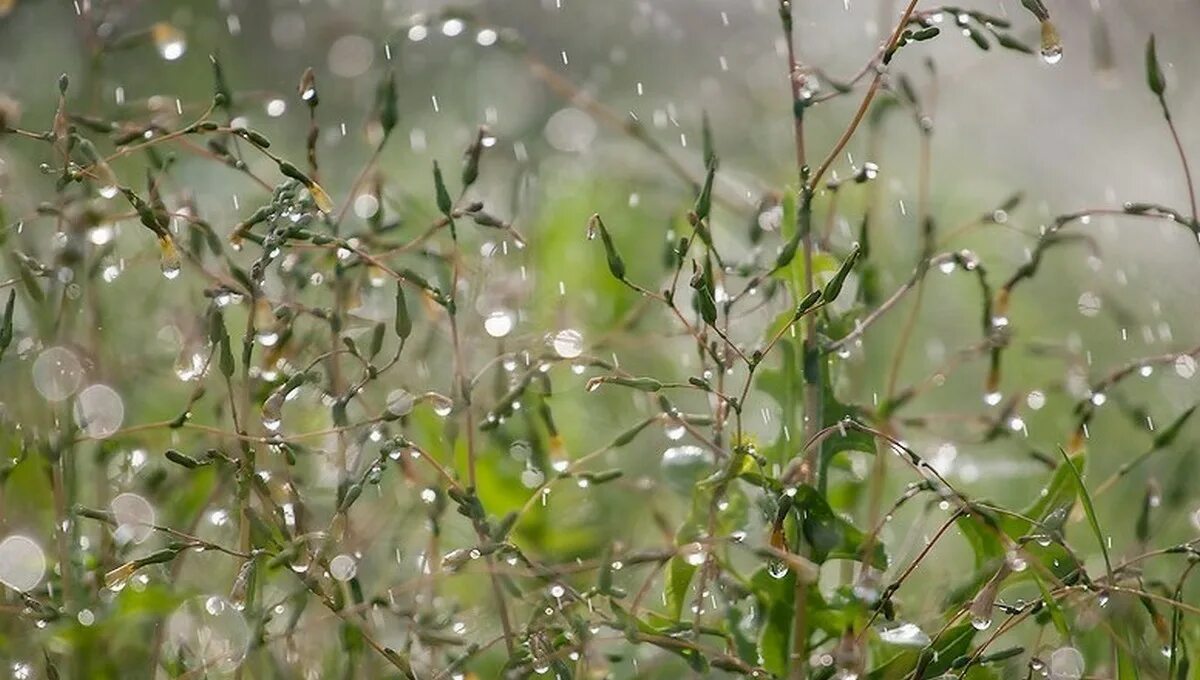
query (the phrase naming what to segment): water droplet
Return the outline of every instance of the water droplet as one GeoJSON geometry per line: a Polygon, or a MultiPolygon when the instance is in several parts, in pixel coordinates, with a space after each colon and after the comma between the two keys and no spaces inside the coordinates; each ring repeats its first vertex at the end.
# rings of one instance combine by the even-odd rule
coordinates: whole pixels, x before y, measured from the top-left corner
{"type": "Polygon", "coordinates": [[[1033,410],[1039,410],[1045,406],[1046,400],[1045,394],[1037,390],[1033,390],[1027,395],[1026,402],[1029,407],[1033,410]]]}
{"type": "Polygon", "coordinates": [[[662,454],[661,467],[667,484],[674,490],[682,494],[689,494],[698,482],[709,473],[714,462],[713,454],[708,450],[695,445],[683,445],[669,448],[662,454]]]}
{"type": "Polygon", "coordinates": [[[77,423],[89,437],[96,439],[105,439],[119,430],[123,422],[124,414],[124,403],[119,394],[109,386],[97,384],[85,388],[78,396],[74,406],[74,415],[77,423]]]}
{"type": "Polygon", "coordinates": [[[109,505],[109,509],[112,513],[117,526],[114,532],[114,537],[119,544],[144,542],[153,534],[156,515],[154,508],[146,499],[137,494],[126,492],[114,497],[109,505]]]}
{"type": "Polygon", "coordinates": [[[449,398],[439,394],[435,394],[428,397],[434,413],[440,417],[446,417],[452,412],[454,405],[453,401],[449,398]]]}
{"type": "Polygon", "coordinates": [[[781,579],[787,575],[789,571],[787,564],[781,560],[769,560],[767,567],[767,572],[772,578],[781,579]]]}
{"type": "Polygon", "coordinates": [[[532,468],[528,468],[521,473],[521,481],[524,487],[532,489],[541,486],[544,480],[544,474],[539,470],[532,468]]]}
{"type": "Polygon", "coordinates": [[[1187,379],[1192,378],[1196,372],[1196,361],[1190,356],[1185,355],[1177,358],[1174,365],[1177,376],[1187,379]]]}
{"type": "Polygon", "coordinates": [[[40,546],[31,538],[20,535],[11,535],[0,541],[0,582],[15,591],[22,592],[33,590],[43,579],[46,569],[45,555],[40,546]]]}
{"type": "Polygon", "coordinates": [[[879,630],[879,636],[882,641],[891,644],[918,647],[924,647],[931,643],[930,637],[918,626],[912,623],[906,622],[879,630]]]}
{"type": "Polygon", "coordinates": [[[387,395],[387,409],[390,414],[397,416],[403,416],[408,414],[412,411],[415,401],[415,397],[410,393],[403,389],[395,389],[387,395]]]}
{"type": "Polygon", "coordinates": [[[175,610],[168,619],[165,626],[164,645],[165,652],[171,659],[179,659],[185,668],[199,674],[232,672],[240,665],[249,647],[251,636],[251,629],[238,609],[228,599],[214,595],[207,597],[202,596],[186,601],[175,610]]]}
{"type": "Polygon", "coordinates": [[[152,26],[152,36],[157,50],[162,58],[167,61],[175,61],[182,57],[186,51],[187,45],[186,36],[183,32],[166,22],[158,22],[152,26]]]}
{"type": "Polygon", "coordinates": [[[1049,672],[1051,680],[1079,680],[1082,676],[1085,669],[1085,662],[1081,653],[1073,647],[1064,647],[1056,650],[1051,654],[1049,661],[1049,672]]]}
{"type": "Polygon", "coordinates": [[[1085,291],[1079,297],[1077,303],[1079,313],[1086,317],[1095,317],[1100,313],[1102,304],[1100,297],[1092,291],[1085,291]]]}
{"type": "Polygon", "coordinates": [[[669,440],[676,441],[682,438],[686,432],[686,428],[683,423],[671,417],[664,429],[664,434],[669,440]]]}
{"type": "Polygon", "coordinates": [[[42,397],[51,402],[62,401],[75,393],[83,383],[83,367],[72,351],[63,347],[51,347],[42,352],[33,363],[32,372],[34,386],[42,397]]]}
{"type": "Polygon", "coordinates": [[[353,579],[357,572],[357,560],[349,554],[339,554],[330,561],[330,574],[335,580],[344,582],[353,579]]]}
{"type": "Polygon", "coordinates": [[[979,616],[972,616],[971,621],[971,625],[977,630],[983,631],[991,627],[992,622],[991,618],[979,616]]]}
{"type": "Polygon", "coordinates": [[[1019,551],[1014,550],[1007,552],[1006,559],[1007,563],[1010,569],[1015,572],[1021,572],[1025,570],[1028,565],[1027,561],[1019,551]]]}
{"type": "Polygon", "coordinates": [[[512,330],[515,324],[515,316],[512,312],[502,309],[491,311],[484,319],[484,328],[488,335],[494,338],[501,338],[507,336],[512,330]]]}
{"type": "Polygon", "coordinates": [[[572,329],[565,329],[557,333],[553,336],[552,343],[553,348],[557,354],[561,357],[569,359],[575,358],[581,355],[584,347],[582,334],[578,330],[572,329]]]}

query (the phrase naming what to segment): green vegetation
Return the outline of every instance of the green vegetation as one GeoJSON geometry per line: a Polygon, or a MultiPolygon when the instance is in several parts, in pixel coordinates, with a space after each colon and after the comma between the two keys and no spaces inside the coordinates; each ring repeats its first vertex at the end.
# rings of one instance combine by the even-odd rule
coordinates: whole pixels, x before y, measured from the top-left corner
{"type": "MultiPolygon", "coordinates": [[[[268,117],[299,120],[300,129],[250,125],[265,97],[239,85],[239,64],[214,53],[203,100],[112,106],[94,95],[109,57],[151,48],[169,62],[184,55],[188,34],[170,23],[95,35],[88,69],[59,78],[53,112],[43,119],[0,97],[0,149],[21,177],[0,199],[0,655],[15,678],[612,677],[1174,679],[1200,678],[1200,621],[1192,570],[1200,560],[1189,437],[1195,404],[1147,386],[1193,378],[1200,344],[1185,338],[1108,363],[1093,361],[1090,336],[1060,342],[1037,297],[1077,290],[1066,261],[1099,251],[1088,225],[1105,218],[1172,226],[1193,241],[1200,233],[1188,160],[1169,106],[1173,91],[1152,37],[1144,53],[1146,96],[1160,106],[1191,203],[1187,210],[1141,201],[1061,213],[1024,232],[1029,256],[1017,265],[961,247],[961,240],[1038,222],[1022,193],[972,203],[975,219],[948,225],[931,187],[939,71],[922,50],[961,37],[993,58],[1058,62],[1064,53],[1047,5],[1031,0],[1014,16],[907,2],[858,74],[840,82],[797,56],[803,30],[788,0],[777,5],[784,65],[774,95],[790,104],[790,179],[746,197],[722,160],[722,129],[705,115],[680,125],[700,147],[681,156],[654,128],[617,112],[541,59],[520,34],[459,11],[412,21],[387,37],[386,56],[436,30],[503,53],[570,106],[559,146],[571,147],[582,124],[622,137],[657,176],[599,170],[532,181],[499,153],[528,157],[484,124],[469,128],[460,158],[399,152],[409,105],[402,59],[378,65],[358,152],[328,143],[330,125],[317,71],[304,70],[294,96],[265,98],[268,117]],[[916,189],[902,213],[916,238],[901,250],[884,230],[880,139],[910,136],[914,153],[897,161],[916,189]],[[838,173],[850,148],[871,158],[838,173]],[[840,131],[829,139],[810,130],[815,119],[840,131]]],[[[1077,304],[1086,319],[1101,313],[1101,298],[1085,289],[1077,304]]]]}

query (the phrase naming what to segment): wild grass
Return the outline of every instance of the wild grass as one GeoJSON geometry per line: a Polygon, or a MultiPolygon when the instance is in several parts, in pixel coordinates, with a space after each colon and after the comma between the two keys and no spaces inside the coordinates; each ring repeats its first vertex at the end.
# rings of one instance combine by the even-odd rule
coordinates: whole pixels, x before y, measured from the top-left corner
{"type": "MultiPolygon", "coordinates": [[[[1188,158],[1175,126],[1153,37],[1145,50],[1146,86],[1161,106],[1191,202],[1188,212],[1145,201],[1065,212],[1041,226],[1025,263],[1011,270],[946,244],[961,234],[1003,225],[1023,204],[1019,193],[948,229],[929,196],[938,78],[934,63],[899,74],[893,60],[959,34],[999,58],[1062,58],[1057,30],[1042,2],[1027,0],[1021,18],[907,2],[870,60],[844,83],[799,60],[790,1],[778,5],[787,61],[777,94],[792,105],[793,180],[764,192],[753,209],[722,180],[720,130],[697,120],[703,171],[678,157],[637,121],[618,114],[534,55],[517,33],[457,12],[425,21],[458,21],[520,58],[533,78],[656,160],[676,195],[668,231],[608,204],[571,223],[519,219],[481,190],[497,138],[479,125],[460,158],[431,163],[421,188],[397,186],[383,160],[401,121],[404,83],[384,71],[364,127],[373,151],[353,175],[331,177],[321,144],[321,86],[311,68],[298,79],[307,137],[280,144],[242,122],[248,96],[214,54],[211,100],[179,106],[171,124],[90,107],[64,74],[52,120],[22,120],[18,104],[0,99],[0,143],[42,155],[37,177],[52,198],[23,213],[4,201],[0,368],[4,386],[0,651],[18,677],[663,677],[733,675],[761,678],[1194,678],[1200,641],[1188,578],[1200,557],[1200,542],[1168,527],[1160,484],[1144,475],[1147,461],[1177,456],[1195,405],[1185,405],[1160,429],[1122,390],[1165,366],[1191,376],[1200,344],[1030,388],[1005,380],[1014,352],[1039,351],[1008,315],[1032,279],[1072,285],[1046,253],[1094,243],[1083,226],[1106,215],[1161,221],[1200,235],[1188,158]],[[838,175],[845,149],[862,136],[873,151],[890,118],[917,139],[915,220],[920,254],[894,287],[877,251],[876,159],[838,175]],[[1065,427],[1052,450],[1024,447],[1045,482],[1014,503],[971,492],[945,472],[958,449],[1017,439],[1047,400],[1063,405],[1065,427]],[[905,370],[935,279],[949,276],[976,308],[938,369],[922,379],[905,370]],[[1148,442],[1102,482],[1091,476],[1092,420],[1124,414],[1151,430],[1148,442]],[[185,164],[220,164],[237,202],[237,224],[210,223],[178,170],[185,164]],[[920,405],[949,380],[973,380],[974,405],[945,415],[920,405]],[[1147,485],[1131,527],[1102,523],[1112,488],[1147,485]],[[813,139],[805,124],[838,97],[857,102],[835,139],[813,139]],[[562,257],[595,309],[591,323],[570,318],[554,300],[568,294],[562,257]],[[882,320],[898,321],[864,385],[850,385],[882,320]],[[141,354],[165,317],[178,352],[172,369],[141,354]],[[669,346],[687,357],[673,363],[644,360],[669,346]],[[1029,47],[1016,36],[1032,26],[1043,43],[1029,47]],[[852,237],[831,226],[842,217],[859,225],[852,237]]],[[[101,49],[178,48],[178,29],[163,23],[107,42],[101,49]]],[[[1194,495],[1171,500],[1175,516],[1194,495]]]]}

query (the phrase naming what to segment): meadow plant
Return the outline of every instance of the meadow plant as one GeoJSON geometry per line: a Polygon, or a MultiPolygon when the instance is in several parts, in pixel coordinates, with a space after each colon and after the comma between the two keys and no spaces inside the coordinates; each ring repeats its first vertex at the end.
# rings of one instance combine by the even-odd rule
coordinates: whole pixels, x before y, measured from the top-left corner
{"type": "MultiPolygon", "coordinates": [[[[1190,378],[1200,345],[1093,370],[1075,355],[1037,384],[1005,378],[1015,354],[1056,351],[1025,338],[1009,313],[1034,278],[1070,287],[1053,254],[1096,249],[1086,225],[1109,215],[1170,223],[1200,235],[1189,168],[1168,105],[1169,87],[1151,37],[1145,52],[1147,94],[1160,102],[1192,201],[1187,211],[1143,201],[1063,213],[1040,226],[1020,267],[994,266],[946,243],[965,233],[1005,227],[1024,206],[1019,193],[946,227],[929,199],[938,71],[920,55],[925,42],[964,39],[1000,58],[1061,60],[1059,36],[1045,4],[1023,0],[1028,13],[1011,17],[908,0],[863,68],[843,81],[798,60],[790,0],[777,5],[787,59],[777,94],[792,104],[794,179],[747,199],[722,176],[720,130],[693,120],[700,156],[681,158],[638,120],[620,115],[537,57],[518,32],[458,11],[419,19],[395,32],[385,49],[432,31],[466,33],[525,62],[530,76],[659,163],[676,203],[664,226],[630,208],[596,206],[588,220],[524,215],[478,189],[502,141],[481,124],[461,154],[429,165],[422,186],[397,186],[383,161],[401,121],[405,82],[385,67],[362,130],[374,150],[353,176],[328,176],[318,75],[304,71],[292,99],[266,105],[307,119],[308,136],[280,144],[246,124],[245,111],[262,104],[214,54],[211,99],[141,107],[137,116],[98,103],[64,74],[52,120],[23,116],[18,101],[0,98],[0,144],[43,159],[29,174],[44,202],[12,192],[2,201],[0,524],[0,651],[15,677],[743,677],[761,678],[1195,678],[1200,631],[1190,581],[1200,546],[1175,524],[1195,490],[1165,492],[1146,470],[1175,453],[1196,406],[1183,404],[1157,426],[1126,385],[1173,371],[1190,378]],[[874,154],[887,124],[916,138],[916,258],[898,279],[876,252],[879,157],[838,172],[849,144],[861,135],[874,154]],[[1020,440],[1032,413],[1058,403],[1055,446],[1017,445],[1044,482],[1001,501],[968,491],[946,473],[960,449],[1020,440]],[[975,307],[937,369],[923,378],[905,371],[924,306],[944,293],[943,278],[975,307]],[[1130,415],[1143,445],[1106,477],[1092,474],[1090,424],[1130,415]],[[192,164],[222,165],[240,222],[213,223],[179,170],[192,164]],[[819,140],[805,128],[835,98],[856,102],[838,137],[819,140]],[[921,405],[950,381],[968,382],[974,403],[945,414],[921,405]],[[1105,505],[1120,488],[1143,499],[1120,526],[1102,523],[1105,505]],[[589,319],[572,318],[555,300],[578,294],[587,288],[589,319]],[[174,358],[152,349],[155,319],[167,319],[174,358]],[[547,263],[563,258],[580,273],[566,284],[547,263]],[[894,317],[903,323],[868,346],[875,330],[894,317]],[[659,350],[680,361],[648,361],[659,350]]],[[[143,30],[95,35],[97,62],[107,51],[155,49],[167,61],[182,56],[188,36],[165,21],[143,30]]],[[[1100,302],[1079,298],[1086,315],[1100,302]]]]}

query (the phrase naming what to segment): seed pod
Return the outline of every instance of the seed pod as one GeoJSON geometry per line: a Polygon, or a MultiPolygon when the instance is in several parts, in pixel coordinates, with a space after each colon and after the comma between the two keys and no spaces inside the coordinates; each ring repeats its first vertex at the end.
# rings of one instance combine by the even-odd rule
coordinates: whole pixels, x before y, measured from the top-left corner
{"type": "Polygon", "coordinates": [[[218,57],[215,54],[210,56],[210,60],[214,78],[214,105],[227,111],[230,110],[233,104],[233,96],[225,77],[224,72],[218,57]]]}
{"type": "Polygon", "coordinates": [[[319,103],[319,94],[316,86],[314,70],[310,67],[305,69],[299,82],[297,90],[301,99],[307,103],[310,109],[314,109],[319,103]]]}
{"type": "Polygon", "coordinates": [[[1157,57],[1155,36],[1152,34],[1147,41],[1145,61],[1147,84],[1152,93],[1161,98],[1165,94],[1166,82],[1157,57]]]}
{"type": "Polygon", "coordinates": [[[6,304],[3,317],[0,321],[0,358],[2,358],[5,351],[11,343],[13,336],[13,321],[15,302],[15,290],[10,290],[6,304]]]}
{"type": "Polygon", "coordinates": [[[461,177],[464,188],[471,186],[478,179],[481,155],[484,149],[484,141],[488,134],[488,127],[480,125],[474,139],[464,152],[464,164],[461,177]]]}
{"type": "Polygon", "coordinates": [[[801,301],[798,305],[794,314],[794,320],[798,320],[806,313],[814,307],[823,297],[823,291],[813,290],[807,295],[801,301]]]}
{"type": "Polygon", "coordinates": [[[617,280],[624,280],[626,271],[624,262],[617,251],[609,233],[598,213],[593,215],[589,221],[589,233],[598,230],[605,249],[608,266],[611,273],[617,280]]]}
{"type": "Polygon", "coordinates": [[[857,260],[859,256],[860,249],[857,243],[854,248],[835,274],[833,278],[826,284],[822,294],[822,299],[827,303],[832,303],[839,295],[846,279],[857,260]]]}
{"type": "Polygon", "coordinates": [[[269,148],[271,144],[270,140],[263,134],[253,129],[239,129],[237,134],[256,146],[263,149],[269,148]]]}
{"type": "Polygon", "coordinates": [[[396,126],[399,118],[396,88],[394,74],[390,69],[383,74],[377,89],[376,96],[376,104],[379,114],[379,122],[383,132],[383,139],[386,140],[396,126]]]}
{"type": "Polygon", "coordinates": [[[447,189],[439,164],[434,160],[433,171],[437,206],[440,212],[453,224],[452,219],[453,202],[447,189]]]}
{"type": "Polygon", "coordinates": [[[396,304],[394,328],[396,334],[402,341],[407,339],[411,335],[412,327],[412,322],[409,314],[403,289],[403,282],[397,281],[396,304]]]}
{"type": "Polygon", "coordinates": [[[168,449],[165,453],[165,457],[172,462],[188,469],[197,469],[203,466],[203,463],[174,449],[168,449]]]}
{"type": "Polygon", "coordinates": [[[219,366],[222,373],[226,379],[230,379],[234,372],[235,366],[230,344],[230,339],[226,333],[220,340],[220,351],[219,366]]]}

